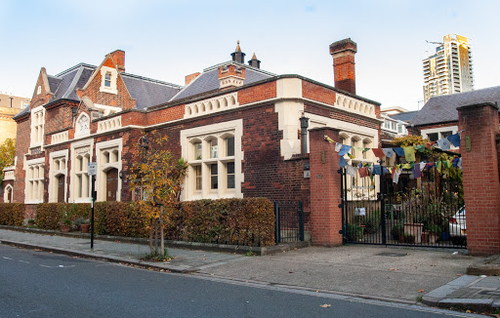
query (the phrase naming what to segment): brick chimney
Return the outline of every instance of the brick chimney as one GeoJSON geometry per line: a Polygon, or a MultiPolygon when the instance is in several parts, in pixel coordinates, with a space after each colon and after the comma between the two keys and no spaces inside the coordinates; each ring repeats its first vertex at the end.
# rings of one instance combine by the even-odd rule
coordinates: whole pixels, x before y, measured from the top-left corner
{"type": "Polygon", "coordinates": [[[121,72],[125,72],[125,52],[122,50],[118,49],[110,54],[119,71],[121,72]]]}
{"type": "Polygon", "coordinates": [[[357,51],[357,45],[349,38],[335,42],[330,45],[330,53],[333,58],[333,63],[335,82],[335,87],[341,90],[348,92],[352,94],[356,94],[355,81],[355,54],[357,51]]]}
{"type": "Polygon", "coordinates": [[[218,72],[218,77],[220,81],[220,89],[226,88],[237,87],[244,85],[245,73],[245,68],[236,65],[231,63],[231,64],[226,65],[219,67],[218,72]]]}

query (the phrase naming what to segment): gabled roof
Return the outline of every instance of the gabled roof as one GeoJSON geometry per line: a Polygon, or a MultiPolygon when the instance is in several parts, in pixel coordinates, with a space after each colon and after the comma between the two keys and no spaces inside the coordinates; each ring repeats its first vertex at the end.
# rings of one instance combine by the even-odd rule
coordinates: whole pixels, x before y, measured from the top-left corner
{"type": "Polygon", "coordinates": [[[152,106],[167,102],[178,93],[182,90],[182,86],[138,76],[136,75],[125,73],[121,73],[121,76],[132,98],[136,99],[136,109],[145,109],[152,106]]]}
{"type": "Polygon", "coordinates": [[[487,102],[491,102],[500,104],[500,86],[494,87],[467,92],[433,97],[429,100],[413,119],[410,123],[416,126],[458,121],[458,112],[455,108],[462,106],[482,103],[487,102]]]}
{"type": "MultiPolygon", "coordinates": [[[[136,109],[145,109],[151,106],[167,102],[181,90],[182,86],[126,73],[120,73],[121,76],[132,98],[136,99],[136,109]]],[[[84,63],[80,63],[56,75],[47,75],[50,91],[53,95],[49,102],[53,102],[62,99],[81,101],[76,91],[83,88],[87,84],[93,73],[97,70],[97,66],[84,63]]],[[[22,111],[14,117],[19,117],[29,112],[29,108],[22,111]]]]}
{"type": "Polygon", "coordinates": [[[203,70],[203,73],[201,74],[188,85],[170,101],[178,100],[189,97],[216,90],[220,88],[220,82],[218,76],[218,70],[220,66],[232,63],[245,68],[245,77],[243,85],[245,85],[269,78],[276,76],[275,74],[247,65],[232,61],[221,63],[203,70]]]}

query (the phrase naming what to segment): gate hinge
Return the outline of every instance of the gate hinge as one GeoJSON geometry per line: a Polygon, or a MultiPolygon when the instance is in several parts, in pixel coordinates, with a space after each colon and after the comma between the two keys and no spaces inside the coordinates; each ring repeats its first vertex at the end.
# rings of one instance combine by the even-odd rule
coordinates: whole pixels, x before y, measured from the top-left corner
{"type": "Polygon", "coordinates": [[[338,208],[342,208],[343,206],[342,202],[341,204],[338,204],[338,208]]]}
{"type": "Polygon", "coordinates": [[[343,230],[339,230],[339,234],[343,234],[343,230]]]}

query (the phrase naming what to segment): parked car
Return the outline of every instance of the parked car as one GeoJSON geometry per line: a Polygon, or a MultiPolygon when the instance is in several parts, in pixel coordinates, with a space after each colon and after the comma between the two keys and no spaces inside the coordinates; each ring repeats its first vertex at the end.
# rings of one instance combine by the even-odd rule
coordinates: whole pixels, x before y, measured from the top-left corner
{"type": "Polygon", "coordinates": [[[466,240],[466,210],[464,205],[463,207],[459,209],[449,221],[449,233],[452,240],[454,244],[460,244],[466,240]]]}

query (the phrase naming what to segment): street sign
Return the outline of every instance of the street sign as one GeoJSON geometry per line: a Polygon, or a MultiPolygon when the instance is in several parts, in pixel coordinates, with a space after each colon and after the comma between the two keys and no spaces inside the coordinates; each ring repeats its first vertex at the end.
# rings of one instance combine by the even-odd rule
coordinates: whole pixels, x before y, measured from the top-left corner
{"type": "Polygon", "coordinates": [[[95,162],[92,162],[88,163],[88,174],[89,176],[93,176],[97,174],[97,163],[95,162]]]}

